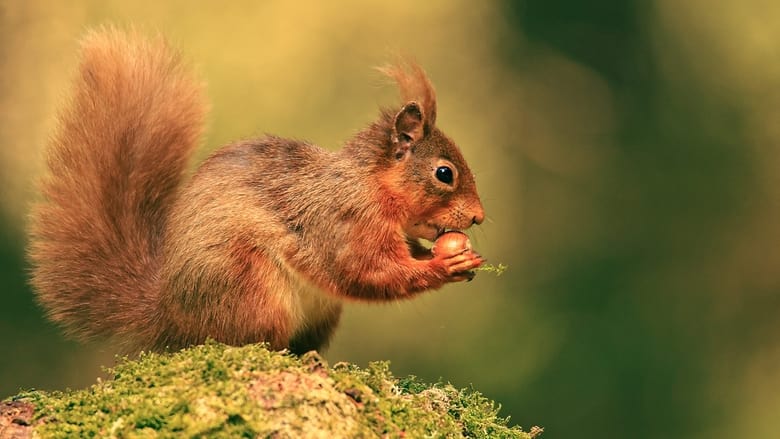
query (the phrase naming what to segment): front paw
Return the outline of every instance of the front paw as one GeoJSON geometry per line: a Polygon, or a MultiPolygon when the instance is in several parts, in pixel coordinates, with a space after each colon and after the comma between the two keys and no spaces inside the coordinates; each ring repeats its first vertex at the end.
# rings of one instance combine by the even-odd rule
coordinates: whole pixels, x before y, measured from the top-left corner
{"type": "Polygon", "coordinates": [[[438,255],[432,259],[443,267],[447,282],[452,282],[469,281],[473,279],[476,274],[472,271],[482,265],[485,261],[479,254],[469,249],[465,249],[461,252],[449,255],[438,255]]]}

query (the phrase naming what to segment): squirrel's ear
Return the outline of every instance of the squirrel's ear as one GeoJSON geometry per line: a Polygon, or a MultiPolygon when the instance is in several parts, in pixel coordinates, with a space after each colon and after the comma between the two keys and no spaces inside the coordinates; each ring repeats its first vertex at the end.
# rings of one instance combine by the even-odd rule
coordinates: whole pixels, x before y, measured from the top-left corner
{"type": "Polygon", "coordinates": [[[404,157],[409,150],[412,143],[421,139],[424,133],[422,110],[417,102],[412,101],[406,104],[394,118],[393,132],[393,136],[392,140],[394,148],[394,155],[396,159],[400,159],[404,157]]]}

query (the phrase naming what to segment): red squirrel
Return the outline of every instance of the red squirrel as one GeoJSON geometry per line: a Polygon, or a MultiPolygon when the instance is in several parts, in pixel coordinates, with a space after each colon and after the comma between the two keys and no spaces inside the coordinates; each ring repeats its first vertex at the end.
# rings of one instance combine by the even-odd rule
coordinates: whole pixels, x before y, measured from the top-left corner
{"type": "Polygon", "coordinates": [[[309,143],[272,136],[235,142],[222,147],[205,160],[187,182],[183,174],[202,133],[206,111],[201,83],[162,37],[145,38],[137,32],[106,28],[90,32],[81,42],[81,62],[70,99],[59,114],[58,126],[48,145],[48,172],[41,183],[42,198],[32,212],[29,254],[33,267],[32,282],[38,299],[52,319],[78,338],[115,337],[131,349],[174,350],[211,339],[235,345],[266,341],[271,348],[299,353],[326,347],[338,322],[344,301],[391,301],[406,299],[451,282],[470,280],[484,260],[472,250],[434,256],[419,240],[434,240],[447,229],[465,229],[484,220],[484,214],[471,171],[455,143],[434,125],[437,117],[435,91],[421,67],[408,61],[382,69],[399,85],[403,102],[399,109],[381,111],[377,120],[348,140],[340,151],[332,152],[309,143]]]}

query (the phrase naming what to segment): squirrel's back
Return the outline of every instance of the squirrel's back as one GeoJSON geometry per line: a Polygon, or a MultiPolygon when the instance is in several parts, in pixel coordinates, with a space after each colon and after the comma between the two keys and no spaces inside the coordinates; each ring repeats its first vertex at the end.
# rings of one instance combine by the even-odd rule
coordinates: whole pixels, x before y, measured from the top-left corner
{"type": "Polygon", "coordinates": [[[30,254],[33,269],[32,282],[39,300],[53,319],[81,338],[102,335],[132,334],[149,327],[157,297],[160,249],[165,223],[190,156],[200,137],[206,111],[200,83],[183,64],[178,54],[161,38],[147,39],[132,31],[126,33],[108,28],[89,33],[81,43],[81,61],[71,95],[58,116],[58,126],[49,143],[47,153],[48,172],[41,184],[42,199],[32,211],[30,254]]]}

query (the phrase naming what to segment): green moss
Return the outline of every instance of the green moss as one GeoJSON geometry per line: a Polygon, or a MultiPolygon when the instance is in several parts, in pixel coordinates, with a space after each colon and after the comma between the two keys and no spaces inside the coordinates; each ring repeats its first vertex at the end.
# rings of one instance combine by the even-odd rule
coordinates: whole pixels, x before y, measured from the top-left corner
{"type": "Polygon", "coordinates": [[[411,377],[399,379],[393,377],[386,362],[377,362],[364,369],[345,363],[340,363],[329,369],[315,353],[297,357],[269,351],[261,345],[233,347],[211,343],[171,354],[143,354],[135,361],[124,360],[112,370],[113,379],[99,382],[88,389],[64,393],[28,392],[15,396],[13,400],[32,403],[35,407],[35,430],[41,438],[90,437],[150,438],[178,436],[239,437],[411,437],[532,438],[532,434],[507,425],[507,420],[497,416],[497,406],[474,390],[459,390],[448,384],[427,385],[411,377]]]}

